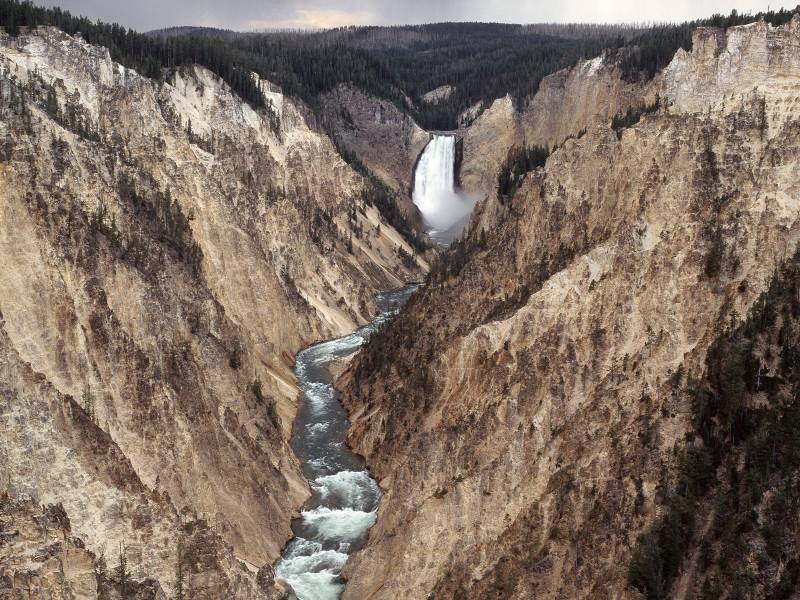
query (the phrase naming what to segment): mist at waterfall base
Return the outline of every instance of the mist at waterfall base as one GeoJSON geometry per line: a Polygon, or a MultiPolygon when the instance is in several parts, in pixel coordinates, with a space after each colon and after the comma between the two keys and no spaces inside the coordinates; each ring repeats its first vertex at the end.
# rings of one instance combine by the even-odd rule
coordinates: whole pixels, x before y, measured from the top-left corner
{"type": "Polygon", "coordinates": [[[349,554],[363,546],[369,528],[375,523],[381,491],[366,469],[362,460],[347,447],[345,441],[349,423],[346,413],[340,402],[327,366],[332,361],[352,354],[384,323],[398,311],[415,290],[415,286],[380,294],[377,299],[379,314],[371,323],[350,335],[313,346],[297,354],[295,370],[302,395],[302,402],[296,418],[291,443],[293,450],[301,461],[304,475],[311,485],[312,496],[292,526],[295,537],[286,547],[282,557],[275,567],[276,577],[287,582],[300,600],[337,600],[345,588],[340,574],[349,554]]]}
{"type": "Polygon", "coordinates": [[[418,162],[415,173],[412,199],[422,215],[429,235],[433,240],[442,245],[448,245],[461,233],[468,221],[476,200],[455,189],[455,181],[454,174],[456,137],[451,135],[434,135],[424,150],[418,162]]]}

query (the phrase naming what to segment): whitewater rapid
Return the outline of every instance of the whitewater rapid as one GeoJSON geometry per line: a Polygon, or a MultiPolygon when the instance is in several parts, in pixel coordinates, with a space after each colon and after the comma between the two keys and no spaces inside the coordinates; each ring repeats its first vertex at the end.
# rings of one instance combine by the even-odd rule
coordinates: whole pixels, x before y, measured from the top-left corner
{"type": "Polygon", "coordinates": [[[447,245],[460,233],[467,221],[475,202],[459,192],[455,188],[455,158],[456,138],[452,135],[433,135],[419,159],[415,172],[412,199],[422,215],[430,236],[439,243],[447,245]]]}
{"type": "Polygon", "coordinates": [[[292,439],[292,448],[302,463],[304,474],[310,483],[312,496],[293,525],[294,538],[287,546],[275,569],[276,576],[289,583],[300,600],[337,600],[345,587],[340,574],[349,554],[364,545],[368,530],[376,520],[381,491],[360,460],[346,445],[345,438],[349,423],[326,366],[333,360],[352,354],[384,323],[398,311],[417,288],[413,286],[380,294],[377,299],[379,314],[370,324],[347,336],[322,343],[304,350],[297,355],[295,370],[302,395],[302,402],[296,418],[292,439]]]}

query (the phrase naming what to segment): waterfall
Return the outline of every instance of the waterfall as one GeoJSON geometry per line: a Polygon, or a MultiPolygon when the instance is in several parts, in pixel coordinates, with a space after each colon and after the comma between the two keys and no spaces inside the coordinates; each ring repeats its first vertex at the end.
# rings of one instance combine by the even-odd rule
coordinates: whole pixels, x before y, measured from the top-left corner
{"type": "Polygon", "coordinates": [[[425,148],[416,168],[413,196],[413,200],[428,223],[435,227],[440,226],[435,223],[441,212],[442,204],[446,197],[454,194],[455,137],[435,135],[425,148]]]}
{"type": "Polygon", "coordinates": [[[434,135],[425,148],[418,162],[415,174],[412,199],[422,215],[431,237],[443,244],[447,244],[461,232],[473,207],[474,203],[456,192],[454,176],[456,136],[448,135],[434,135]]]}

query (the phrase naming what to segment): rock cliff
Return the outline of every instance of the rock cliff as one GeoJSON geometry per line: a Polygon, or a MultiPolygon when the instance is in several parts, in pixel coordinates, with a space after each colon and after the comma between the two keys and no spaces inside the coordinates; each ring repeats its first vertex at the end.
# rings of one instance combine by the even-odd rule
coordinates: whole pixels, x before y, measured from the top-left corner
{"type": "Polygon", "coordinates": [[[396,202],[404,217],[421,232],[421,219],[411,200],[414,170],[418,159],[430,139],[429,134],[418,126],[412,118],[389,101],[375,98],[351,87],[341,86],[322,98],[324,117],[340,145],[396,193],[396,202]]]}
{"type": "MultiPolygon", "coordinates": [[[[628,568],[640,533],[653,527],[676,495],[671,483],[684,454],[704,444],[695,433],[695,406],[681,387],[687,373],[702,378],[710,348],[729,324],[746,314],[769,286],[777,266],[793,255],[800,239],[799,133],[800,17],[779,29],[764,25],[695,32],[693,52],[680,51],[655,85],[664,100],[661,109],[617,135],[608,125],[589,127],[584,135],[566,141],[523,183],[496,227],[487,228],[485,237],[460,246],[449,264],[435,272],[383,335],[372,340],[341,379],[353,423],[349,440],[366,459],[385,492],[369,544],[348,563],[346,598],[554,598],[637,597],[628,583],[628,568]]],[[[694,553],[688,555],[676,597],[690,596],[694,553]]],[[[549,143],[566,131],[555,127],[540,134],[549,143]]]]}
{"type": "Polygon", "coordinates": [[[516,107],[510,96],[495,100],[471,125],[465,132],[461,180],[463,188],[483,200],[476,213],[475,227],[492,228],[502,213],[496,197],[497,177],[513,148],[539,146],[549,150],[561,144],[568,138],[581,135],[590,127],[608,124],[615,115],[626,112],[630,108],[653,103],[658,91],[659,81],[644,83],[629,83],[623,80],[619,66],[620,56],[614,53],[606,53],[591,60],[582,60],[572,67],[564,69],[543,78],[536,94],[523,100],[516,107]]]}
{"type": "Polygon", "coordinates": [[[293,354],[310,342],[348,332],[372,316],[374,292],[418,278],[426,265],[363,197],[365,181],[343,161],[328,138],[309,129],[299,108],[266,81],[259,82],[271,109],[255,112],[207,69],[192,67],[166,74],[162,82],[147,79],[111,61],[108,51],[53,29],[39,29],[11,38],[0,33],[0,360],[3,402],[0,408],[0,486],[14,497],[31,497],[39,504],[62,504],[73,533],[94,553],[124,545],[133,571],[169,590],[181,541],[203,532],[205,549],[193,564],[209,564],[206,574],[199,572],[190,597],[222,597],[239,588],[236,597],[267,597],[271,584],[258,568],[275,560],[290,533],[290,517],[309,492],[287,442],[296,408],[293,354]]]}

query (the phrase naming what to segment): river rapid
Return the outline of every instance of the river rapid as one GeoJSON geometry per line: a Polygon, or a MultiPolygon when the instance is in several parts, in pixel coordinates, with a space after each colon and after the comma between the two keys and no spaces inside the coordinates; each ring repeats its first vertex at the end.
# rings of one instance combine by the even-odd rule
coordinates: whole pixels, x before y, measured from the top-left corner
{"type": "Polygon", "coordinates": [[[368,530],[376,520],[381,491],[366,469],[362,460],[349,449],[345,442],[349,422],[327,367],[332,361],[352,354],[384,323],[396,314],[416,290],[416,285],[380,294],[377,299],[379,313],[373,321],[350,335],[321,343],[304,350],[297,355],[295,371],[302,396],[301,405],[296,418],[291,443],[294,451],[301,461],[304,474],[311,486],[312,496],[292,526],[295,537],[287,546],[275,569],[277,577],[287,582],[300,600],[337,600],[345,588],[340,574],[348,555],[362,547],[366,540],[368,530]]]}

